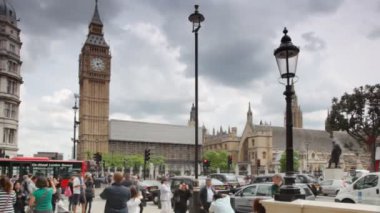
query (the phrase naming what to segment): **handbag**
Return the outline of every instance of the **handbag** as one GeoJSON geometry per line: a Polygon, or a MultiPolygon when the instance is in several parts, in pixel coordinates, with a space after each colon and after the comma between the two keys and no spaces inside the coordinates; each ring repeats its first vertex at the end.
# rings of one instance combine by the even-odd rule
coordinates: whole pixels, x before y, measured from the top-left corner
{"type": "Polygon", "coordinates": [[[72,192],[70,187],[68,186],[67,186],[64,192],[64,195],[67,197],[71,197],[72,196],[72,192]]]}

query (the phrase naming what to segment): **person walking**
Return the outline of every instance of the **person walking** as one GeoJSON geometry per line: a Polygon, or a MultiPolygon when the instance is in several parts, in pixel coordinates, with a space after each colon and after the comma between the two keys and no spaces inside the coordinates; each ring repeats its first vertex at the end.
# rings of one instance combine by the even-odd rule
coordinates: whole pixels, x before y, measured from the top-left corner
{"type": "Polygon", "coordinates": [[[88,213],[92,212],[91,211],[92,203],[93,199],[95,196],[94,186],[94,182],[91,176],[92,175],[86,175],[85,184],[86,187],[85,192],[86,201],[85,208],[88,213]],[[88,208],[88,212],[87,210],[88,208]]]}
{"type": "Polygon", "coordinates": [[[170,213],[171,211],[171,201],[172,193],[168,182],[166,178],[165,178],[161,181],[160,192],[161,209],[161,213],[170,213]]]}
{"type": "Polygon", "coordinates": [[[130,188],[131,198],[127,201],[128,213],[140,213],[140,205],[142,197],[139,193],[138,188],[137,190],[136,186],[131,186],[130,188]]]}
{"type": "Polygon", "coordinates": [[[174,200],[174,212],[177,213],[186,213],[186,212],[188,208],[188,201],[191,196],[192,196],[190,190],[189,191],[189,187],[186,183],[182,183],[178,186],[180,187],[176,190],[175,191],[173,196],[174,200]]]}
{"type": "Polygon", "coordinates": [[[231,205],[230,198],[228,195],[222,195],[221,193],[217,193],[215,194],[214,195],[214,200],[211,204],[209,209],[209,213],[234,213],[234,211],[231,205]]]}
{"type": "Polygon", "coordinates": [[[280,192],[280,188],[283,182],[282,177],[280,174],[275,174],[272,178],[273,186],[272,184],[271,191],[272,197],[274,197],[274,195],[279,193],[280,192]]]}
{"type": "Polygon", "coordinates": [[[47,179],[46,177],[42,176],[41,176],[37,178],[36,184],[37,190],[33,192],[31,196],[30,195],[29,205],[30,207],[34,207],[34,213],[53,213],[52,199],[53,195],[56,191],[55,185],[52,179],[51,178],[47,179]],[[48,187],[50,182],[50,187],[48,187]]]}
{"type": "Polygon", "coordinates": [[[214,196],[216,193],[215,189],[212,186],[211,178],[207,178],[206,181],[206,185],[200,189],[200,201],[201,207],[200,205],[201,212],[208,213],[209,211],[210,206],[214,196]]]}
{"type": "Polygon", "coordinates": [[[25,213],[25,209],[26,195],[24,191],[22,190],[21,183],[18,181],[16,181],[13,188],[14,191],[16,196],[16,204],[15,202],[14,207],[15,213],[25,213]]]}
{"type": "Polygon", "coordinates": [[[85,195],[85,187],[84,182],[82,176],[78,173],[74,173],[73,188],[72,203],[72,207],[73,213],[76,213],[77,206],[82,205],[82,213],[85,213],[85,202],[86,204],[85,195]]]}
{"type": "Polygon", "coordinates": [[[74,176],[72,176],[69,181],[64,193],[65,195],[68,199],[69,204],[68,209],[71,213],[72,210],[72,206],[73,202],[72,203],[73,193],[73,184],[74,176]]]}
{"type": "Polygon", "coordinates": [[[13,190],[12,189],[12,184],[9,178],[4,176],[2,177],[0,177],[0,212],[3,213],[15,213],[13,205],[16,203],[16,196],[13,190]]]}
{"type": "Polygon", "coordinates": [[[104,190],[100,195],[101,198],[106,200],[105,208],[104,213],[128,213],[127,202],[130,198],[131,194],[129,189],[121,184],[123,180],[123,176],[120,172],[116,172],[113,177],[114,183],[106,188],[104,190]]]}

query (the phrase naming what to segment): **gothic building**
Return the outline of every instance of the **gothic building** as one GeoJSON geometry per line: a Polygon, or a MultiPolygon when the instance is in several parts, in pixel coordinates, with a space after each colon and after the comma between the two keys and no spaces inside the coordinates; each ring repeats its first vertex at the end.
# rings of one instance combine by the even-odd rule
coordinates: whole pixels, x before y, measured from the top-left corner
{"type": "Polygon", "coordinates": [[[23,82],[20,71],[22,62],[20,59],[20,51],[22,44],[20,38],[20,30],[17,25],[18,20],[15,9],[13,7],[7,0],[0,1],[0,113],[0,133],[2,137],[0,141],[0,157],[13,157],[17,156],[18,146],[19,107],[20,103],[20,86],[23,82]]]}
{"type": "MultiPolygon", "coordinates": [[[[285,127],[277,127],[262,123],[258,125],[253,124],[253,118],[251,109],[249,105],[246,123],[242,135],[238,137],[236,126],[227,132],[220,131],[215,134],[215,131],[211,134],[206,133],[203,148],[204,151],[213,150],[227,150],[233,157],[233,162],[239,166],[241,170],[253,174],[271,172],[280,172],[280,165],[279,161],[286,148],[286,131],[285,127]]],[[[294,150],[298,152],[300,156],[300,171],[314,172],[318,172],[326,168],[332,149],[332,140],[328,132],[321,130],[315,130],[299,128],[293,128],[293,144],[294,150]]],[[[368,168],[369,154],[362,149],[355,141],[354,139],[344,132],[334,132],[334,138],[340,145],[343,151],[341,158],[341,167],[348,171],[351,167],[359,168],[368,168]]]]}
{"type": "MultiPolygon", "coordinates": [[[[293,127],[296,128],[303,128],[303,122],[302,111],[300,106],[298,103],[298,98],[295,92],[294,85],[293,83],[292,85],[292,90],[293,94],[291,102],[292,115],[293,127]]],[[[284,125],[286,128],[286,111],[284,114],[284,125]]]]}
{"type": "Polygon", "coordinates": [[[104,153],[108,153],[109,133],[109,89],[111,70],[111,55],[109,49],[109,47],[104,38],[103,31],[103,24],[99,15],[97,2],[96,0],[95,10],[91,21],[89,25],[89,30],[86,41],[83,46],[79,58],[79,77],[80,93],[79,116],[80,123],[79,130],[78,159],[86,159],[86,153],[94,153],[99,152],[104,153]]]}

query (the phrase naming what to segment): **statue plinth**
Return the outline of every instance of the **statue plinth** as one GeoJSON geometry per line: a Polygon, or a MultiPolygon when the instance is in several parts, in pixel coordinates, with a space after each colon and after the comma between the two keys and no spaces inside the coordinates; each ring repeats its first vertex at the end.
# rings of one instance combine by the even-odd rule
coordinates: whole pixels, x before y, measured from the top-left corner
{"type": "Polygon", "coordinates": [[[326,168],[324,171],[324,180],[333,179],[339,179],[339,180],[343,178],[344,176],[344,170],[341,168],[326,168]]]}

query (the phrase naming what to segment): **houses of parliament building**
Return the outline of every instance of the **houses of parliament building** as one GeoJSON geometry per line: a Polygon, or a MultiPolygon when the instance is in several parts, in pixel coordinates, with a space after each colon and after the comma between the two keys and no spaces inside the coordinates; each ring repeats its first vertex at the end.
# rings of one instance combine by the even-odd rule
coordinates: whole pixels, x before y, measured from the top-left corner
{"type": "MultiPolygon", "coordinates": [[[[88,34],[79,56],[79,81],[80,93],[79,120],[80,124],[79,128],[78,159],[86,159],[88,152],[115,153],[127,155],[134,154],[143,154],[145,149],[150,149],[153,155],[160,155],[165,157],[166,163],[171,170],[181,170],[194,173],[194,155],[195,151],[194,134],[194,106],[191,110],[188,125],[177,125],[109,119],[109,90],[111,75],[111,57],[110,48],[104,37],[103,26],[96,2],[94,13],[88,27],[88,34]]],[[[204,128],[200,128],[198,152],[203,152],[211,150],[225,150],[233,157],[233,161],[243,171],[252,171],[252,173],[275,172],[279,170],[279,160],[281,155],[285,150],[285,128],[273,126],[262,122],[254,125],[252,111],[250,105],[247,112],[246,123],[240,136],[236,127],[209,132],[204,128]]],[[[326,167],[332,148],[332,139],[327,131],[319,130],[304,129],[301,108],[298,104],[297,96],[295,94],[292,101],[294,128],[294,149],[300,153],[300,171],[319,171],[326,167]]],[[[341,132],[334,132],[334,139],[340,142],[343,151],[341,163],[343,168],[348,169],[352,167],[361,168],[367,168],[369,160],[369,155],[363,151],[351,137],[341,132]]]]}

